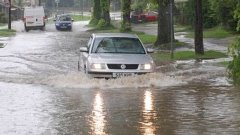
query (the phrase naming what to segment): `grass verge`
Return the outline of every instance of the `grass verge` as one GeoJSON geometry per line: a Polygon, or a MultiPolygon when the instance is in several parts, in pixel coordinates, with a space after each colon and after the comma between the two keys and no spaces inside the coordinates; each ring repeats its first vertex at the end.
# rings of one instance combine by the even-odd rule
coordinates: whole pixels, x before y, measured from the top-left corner
{"type": "Polygon", "coordinates": [[[71,15],[71,16],[74,21],[86,21],[91,19],[91,17],[89,16],[75,15],[71,15]]]}
{"type": "Polygon", "coordinates": [[[199,59],[210,59],[223,58],[228,56],[224,53],[215,51],[206,51],[204,55],[195,55],[195,52],[193,51],[178,51],[180,52],[175,52],[174,55],[174,59],[171,59],[170,56],[170,52],[160,52],[151,54],[153,58],[156,62],[172,61],[177,60],[182,60],[199,59]]]}
{"type": "MultiPolygon", "coordinates": [[[[203,38],[216,38],[218,39],[223,38],[232,37],[234,34],[230,32],[219,26],[216,27],[208,29],[205,29],[203,32],[203,38]]],[[[194,31],[189,29],[186,30],[185,28],[185,30],[188,32],[187,37],[193,38],[194,36],[194,31]]]]}
{"type": "Polygon", "coordinates": [[[5,37],[12,36],[16,34],[16,31],[15,30],[1,29],[0,30],[0,37],[5,37]]]}

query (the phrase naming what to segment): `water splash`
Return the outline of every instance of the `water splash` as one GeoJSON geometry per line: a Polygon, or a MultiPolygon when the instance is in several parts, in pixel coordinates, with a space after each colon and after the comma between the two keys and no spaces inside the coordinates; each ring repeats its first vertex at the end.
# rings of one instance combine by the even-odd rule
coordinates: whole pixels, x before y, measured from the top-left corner
{"type": "Polygon", "coordinates": [[[143,75],[127,77],[120,78],[114,79],[107,79],[109,80],[103,79],[99,79],[89,78],[84,74],[80,72],[71,72],[71,73],[60,75],[53,76],[49,77],[44,80],[42,80],[42,83],[48,85],[56,87],[75,88],[126,88],[131,88],[152,87],[161,87],[174,86],[186,84],[186,82],[183,82],[181,78],[179,77],[175,77],[167,76],[161,73],[155,73],[143,75]]]}

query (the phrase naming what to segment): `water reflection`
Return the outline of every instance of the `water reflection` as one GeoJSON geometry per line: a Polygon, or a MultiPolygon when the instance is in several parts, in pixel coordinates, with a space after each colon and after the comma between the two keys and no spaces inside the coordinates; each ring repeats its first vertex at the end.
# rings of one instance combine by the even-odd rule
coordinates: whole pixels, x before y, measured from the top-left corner
{"type": "Polygon", "coordinates": [[[156,118],[156,113],[154,109],[153,100],[153,96],[151,91],[150,90],[146,90],[148,91],[145,91],[144,96],[144,106],[142,111],[143,113],[143,122],[141,123],[141,127],[143,134],[144,135],[155,135],[156,129],[156,125],[155,127],[154,121],[156,118]]]}
{"type": "Polygon", "coordinates": [[[98,92],[95,96],[93,105],[92,118],[92,122],[91,127],[94,135],[106,135],[105,130],[104,132],[106,120],[105,119],[104,109],[103,104],[104,106],[102,95],[99,93],[98,92]]]}

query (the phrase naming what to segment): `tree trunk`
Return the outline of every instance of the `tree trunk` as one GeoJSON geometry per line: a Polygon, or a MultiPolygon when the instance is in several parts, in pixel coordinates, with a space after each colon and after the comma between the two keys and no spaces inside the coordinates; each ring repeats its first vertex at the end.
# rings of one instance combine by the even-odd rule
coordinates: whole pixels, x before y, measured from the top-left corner
{"type": "Polygon", "coordinates": [[[202,0],[195,0],[195,42],[194,40],[195,44],[195,52],[196,54],[200,54],[203,55],[204,53],[203,38],[203,22],[202,17],[203,19],[202,14],[202,0]]]}
{"type": "Polygon", "coordinates": [[[122,0],[122,10],[123,18],[121,26],[121,32],[126,32],[131,31],[131,22],[130,18],[131,6],[131,0],[122,0]]]}
{"type": "Polygon", "coordinates": [[[169,16],[170,18],[169,9],[169,4],[170,4],[168,0],[168,2],[164,2],[164,0],[159,0],[157,1],[158,5],[158,33],[156,42],[155,43],[154,42],[155,46],[162,46],[163,44],[170,43],[171,39],[171,30],[169,16]]]}
{"type": "Polygon", "coordinates": [[[105,22],[105,26],[109,26],[110,24],[110,0],[101,0],[102,14],[102,20],[103,18],[105,22]]]}
{"type": "Polygon", "coordinates": [[[90,24],[92,24],[96,25],[100,19],[101,17],[101,11],[100,0],[94,0],[93,3],[92,20],[91,18],[90,24]]]}

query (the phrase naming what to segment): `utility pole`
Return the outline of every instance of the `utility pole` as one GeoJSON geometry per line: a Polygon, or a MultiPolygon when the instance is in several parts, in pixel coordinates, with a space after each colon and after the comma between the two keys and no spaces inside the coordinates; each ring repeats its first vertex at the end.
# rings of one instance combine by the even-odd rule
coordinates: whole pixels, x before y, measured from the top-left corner
{"type": "Polygon", "coordinates": [[[41,6],[41,0],[39,0],[39,6],[41,6]]]}
{"type": "Polygon", "coordinates": [[[170,32],[171,40],[170,39],[171,45],[171,59],[175,58],[174,57],[174,49],[173,44],[174,36],[174,32],[173,17],[173,0],[170,0],[170,30],[171,28],[170,32]]]}
{"type": "Polygon", "coordinates": [[[204,55],[204,51],[203,38],[203,22],[202,7],[202,0],[195,0],[195,35],[194,39],[195,49],[195,53],[197,54],[204,55]]]}
{"type": "Polygon", "coordinates": [[[81,0],[81,10],[82,20],[83,18],[83,12],[84,2],[85,1],[81,0]]]}
{"type": "Polygon", "coordinates": [[[11,0],[9,0],[9,11],[8,24],[8,29],[11,30],[11,0]]]}

